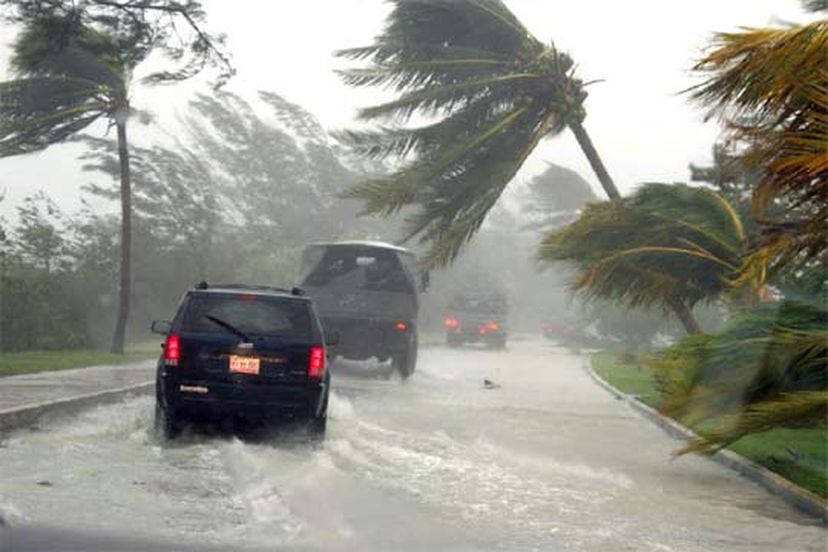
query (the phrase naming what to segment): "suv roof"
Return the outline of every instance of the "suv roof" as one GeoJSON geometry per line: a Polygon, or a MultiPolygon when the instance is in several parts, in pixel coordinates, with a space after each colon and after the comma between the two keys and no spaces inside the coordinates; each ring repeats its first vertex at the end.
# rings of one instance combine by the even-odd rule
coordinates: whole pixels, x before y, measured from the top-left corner
{"type": "Polygon", "coordinates": [[[403,247],[384,242],[365,240],[345,240],[347,241],[327,242],[318,242],[312,243],[307,247],[352,246],[391,250],[401,253],[414,255],[411,251],[403,247]]]}
{"type": "Polygon", "coordinates": [[[211,293],[243,292],[248,294],[274,296],[290,297],[295,299],[310,300],[304,294],[304,290],[298,287],[295,287],[289,290],[288,289],[269,286],[233,283],[216,283],[212,284],[202,281],[195,285],[192,291],[211,293]]]}

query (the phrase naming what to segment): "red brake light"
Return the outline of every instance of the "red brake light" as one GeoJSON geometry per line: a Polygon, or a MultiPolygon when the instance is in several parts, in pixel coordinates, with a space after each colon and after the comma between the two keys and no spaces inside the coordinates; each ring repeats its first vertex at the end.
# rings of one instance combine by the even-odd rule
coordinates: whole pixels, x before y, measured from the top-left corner
{"type": "Polygon", "coordinates": [[[459,322],[457,319],[451,318],[447,318],[444,323],[445,326],[450,329],[455,329],[459,327],[459,322]]]}
{"type": "Polygon", "coordinates": [[[407,329],[407,325],[404,321],[400,321],[395,324],[395,329],[399,331],[404,331],[407,329]]]}
{"type": "Polygon", "coordinates": [[[482,336],[492,332],[497,332],[499,329],[499,325],[493,321],[489,321],[484,325],[479,328],[479,332],[482,336]]]}
{"type": "Polygon", "coordinates": [[[310,349],[308,369],[308,376],[311,378],[321,379],[324,375],[325,371],[325,351],[324,347],[319,346],[315,346],[310,349]]]}
{"type": "Polygon", "coordinates": [[[164,353],[165,366],[177,366],[181,358],[181,349],[180,336],[177,334],[169,334],[165,342],[164,353]]]}

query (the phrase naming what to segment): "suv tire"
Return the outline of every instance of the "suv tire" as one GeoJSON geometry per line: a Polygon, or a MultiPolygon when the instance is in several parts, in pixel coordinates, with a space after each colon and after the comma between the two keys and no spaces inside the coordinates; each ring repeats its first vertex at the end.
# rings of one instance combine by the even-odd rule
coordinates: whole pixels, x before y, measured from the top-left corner
{"type": "Polygon", "coordinates": [[[327,390],[325,395],[323,407],[319,415],[312,416],[308,426],[308,431],[312,437],[323,438],[326,432],[327,416],[327,412],[329,400],[329,390],[327,390]]]}
{"type": "Polygon", "coordinates": [[[154,428],[157,436],[163,440],[169,440],[174,439],[180,435],[181,431],[181,421],[178,417],[164,409],[158,401],[156,400],[154,422],[154,428]]]}

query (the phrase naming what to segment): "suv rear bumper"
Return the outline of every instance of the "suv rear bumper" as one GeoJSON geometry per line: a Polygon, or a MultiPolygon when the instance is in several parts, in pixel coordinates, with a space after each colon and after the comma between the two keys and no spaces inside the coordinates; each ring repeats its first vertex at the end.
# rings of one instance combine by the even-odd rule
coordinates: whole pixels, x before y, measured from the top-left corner
{"type": "Polygon", "coordinates": [[[306,385],[281,385],[230,383],[205,380],[191,380],[166,373],[159,378],[160,388],[159,398],[163,398],[163,406],[166,410],[185,417],[200,419],[218,419],[233,416],[268,419],[291,418],[306,418],[318,416],[324,407],[324,403],[329,382],[329,376],[319,383],[310,382],[306,385]]]}

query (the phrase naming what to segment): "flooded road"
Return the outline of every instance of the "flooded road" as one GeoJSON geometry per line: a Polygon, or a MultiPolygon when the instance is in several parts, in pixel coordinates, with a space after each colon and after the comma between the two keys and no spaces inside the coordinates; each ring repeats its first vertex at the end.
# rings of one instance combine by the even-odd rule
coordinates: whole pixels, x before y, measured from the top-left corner
{"type": "Polygon", "coordinates": [[[96,529],[189,542],[279,550],[616,550],[691,551],[724,550],[826,550],[826,530],[741,477],[703,458],[669,459],[678,444],[594,383],[582,368],[584,358],[541,342],[514,342],[507,351],[431,348],[421,350],[418,372],[407,382],[385,377],[377,367],[343,363],[334,367],[328,433],[324,442],[310,442],[290,435],[257,442],[192,434],[172,446],[162,446],[151,433],[153,401],[147,396],[87,411],[80,416],[9,435],[0,447],[0,510],[10,523],[96,529]],[[485,388],[484,378],[496,383],[495,388],[485,388]]]}

